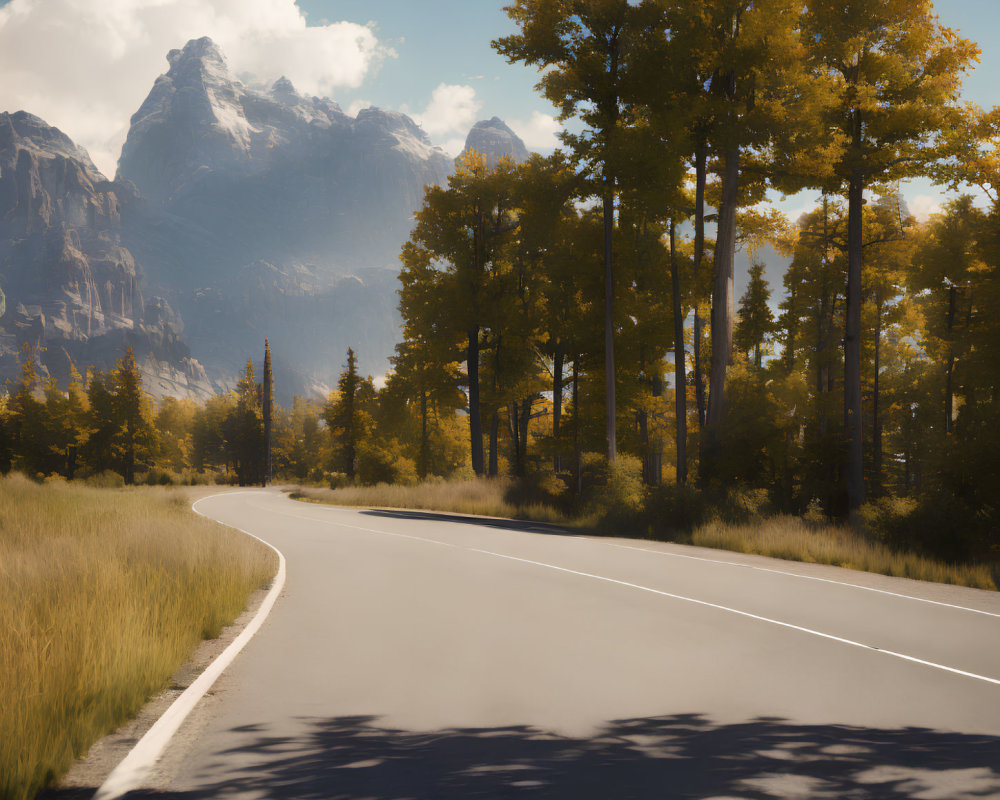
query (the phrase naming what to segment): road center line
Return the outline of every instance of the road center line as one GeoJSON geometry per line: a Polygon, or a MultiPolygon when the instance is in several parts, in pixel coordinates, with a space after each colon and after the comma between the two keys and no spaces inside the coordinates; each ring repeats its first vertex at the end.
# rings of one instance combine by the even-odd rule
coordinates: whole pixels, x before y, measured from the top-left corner
{"type": "Polygon", "coordinates": [[[850,646],[999,686],[1000,680],[923,659],[801,626],[726,606],[600,575],[574,570],[545,562],[541,562],[482,549],[457,545],[432,539],[359,526],[335,520],[327,520],[286,512],[278,512],[286,515],[382,535],[419,541],[483,554],[614,584],[701,606],[723,611],[850,646]]]}

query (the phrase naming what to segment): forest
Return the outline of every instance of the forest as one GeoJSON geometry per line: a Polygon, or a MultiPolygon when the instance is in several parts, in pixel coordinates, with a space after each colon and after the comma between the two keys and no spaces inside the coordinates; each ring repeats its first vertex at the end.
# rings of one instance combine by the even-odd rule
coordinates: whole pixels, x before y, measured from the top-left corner
{"type": "Polygon", "coordinates": [[[680,530],[743,496],[757,512],[790,514],[870,526],[892,544],[952,560],[988,557],[1000,548],[1000,425],[1000,298],[1000,113],[960,102],[961,80],[977,61],[978,47],[939,24],[927,0],[858,0],[852,4],[782,0],[516,0],[507,10],[519,32],[493,42],[500,55],[539,68],[539,90],[559,109],[566,129],[561,150],[518,164],[467,153],[446,186],[429,188],[401,257],[399,301],[403,337],[384,382],[362,376],[350,351],[337,388],[325,402],[296,397],[290,410],[274,405],[269,354],[260,385],[250,360],[235,391],[203,403],[146,397],[131,353],[109,374],[90,372],[65,387],[40,381],[25,349],[23,375],[0,405],[0,468],[29,474],[143,482],[293,482],[334,486],[511,476],[518,491],[572,514],[603,500],[605,513],[645,532],[680,530]],[[952,190],[940,212],[921,222],[908,211],[901,182],[923,175],[952,190]],[[814,209],[791,221],[775,209],[775,198],[799,193],[819,198],[814,209]],[[748,290],[735,297],[735,254],[749,254],[748,290]],[[767,284],[764,258],[788,261],[781,288],[767,284]]]}

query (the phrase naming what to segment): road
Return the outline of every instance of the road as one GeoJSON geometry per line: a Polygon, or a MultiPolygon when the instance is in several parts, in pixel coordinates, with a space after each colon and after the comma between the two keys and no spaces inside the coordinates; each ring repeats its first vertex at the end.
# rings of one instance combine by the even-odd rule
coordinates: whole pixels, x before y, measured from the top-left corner
{"type": "Polygon", "coordinates": [[[272,542],[287,558],[287,584],[266,623],[173,740],[154,778],[157,797],[338,798],[941,798],[1000,797],[1000,597],[994,594],[682,546],[570,535],[532,525],[413,512],[361,511],[299,503],[273,491],[216,496],[199,502],[198,511],[272,542]]]}

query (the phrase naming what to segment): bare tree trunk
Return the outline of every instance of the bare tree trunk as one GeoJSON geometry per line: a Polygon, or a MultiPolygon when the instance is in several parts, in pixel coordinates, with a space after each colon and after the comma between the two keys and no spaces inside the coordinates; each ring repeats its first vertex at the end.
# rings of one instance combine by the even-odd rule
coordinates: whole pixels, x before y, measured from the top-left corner
{"type": "Polygon", "coordinates": [[[693,271],[693,280],[695,288],[693,307],[694,311],[693,353],[694,357],[694,379],[699,428],[703,428],[706,420],[706,401],[701,359],[702,322],[698,302],[698,292],[700,288],[700,277],[704,251],[705,203],[705,196],[707,165],[707,145],[700,141],[695,154],[696,187],[695,200],[695,233],[693,271]]]}
{"type": "Polygon", "coordinates": [[[479,327],[475,326],[468,331],[467,360],[467,370],[469,386],[469,407],[471,454],[472,467],[477,476],[481,476],[484,471],[483,454],[483,437],[480,406],[479,357],[479,327]]]}
{"type": "Polygon", "coordinates": [[[946,370],[945,398],[945,430],[948,435],[953,434],[953,405],[954,401],[953,388],[953,376],[955,360],[953,337],[954,322],[956,313],[957,297],[957,290],[954,284],[949,289],[949,307],[947,315],[947,330],[949,341],[949,352],[946,370]]]}
{"type": "Polygon", "coordinates": [[[844,373],[844,431],[847,444],[846,477],[848,508],[849,513],[857,510],[864,503],[863,445],[861,377],[861,294],[863,243],[863,180],[860,174],[856,173],[851,176],[848,191],[848,270],[845,315],[846,319],[844,345],[845,362],[844,373]]]}
{"type": "Polygon", "coordinates": [[[731,364],[734,311],[734,266],[740,154],[737,148],[725,152],[714,264],[715,270],[711,319],[712,358],[709,387],[708,407],[702,461],[709,475],[719,455],[721,427],[727,413],[726,386],[727,367],[731,364]]]}
{"type": "Polygon", "coordinates": [[[605,360],[606,386],[606,431],[609,462],[614,462],[617,450],[616,443],[616,399],[613,300],[614,290],[613,273],[614,192],[612,186],[606,185],[603,200],[605,283],[605,360]]]}
{"type": "Polygon", "coordinates": [[[872,442],[873,454],[873,488],[876,494],[881,494],[882,480],[882,426],[880,416],[880,350],[882,330],[882,322],[883,304],[876,298],[876,315],[874,356],[873,407],[873,438],[872,442]]]}
{"type": "Polygon", "coordinates": [[[561,468],[561,461],[559,449],[559,439],[563,400],[563,381],[564,355],[561,348],[557,347],[554,354],[553,377],[553,426],[552,431],[554,448],[553,461],[554,471],[558,473],[561,468]]]}
{"type": "Polygon", "coordinates": [[[580,418],[578,386],[578,378],[579,354],[575,354],[573,361],[572,388],[573,418],[574,460],[575,478],[575,496],[579,499],[582,494],[582,453],[580,443],[580,418]]]}
{"type": "Polygon", "coordinates": [[[492,414],[490,432],[489,457],[489,477],[498,477],[498,450],[499,418],[498,412],[495,409],[492,414]]]}
{"type": "Polygon", "coordinates": [[[679,272],[676,255],[676,222],[671,218],[669,235],[671,279],[674,326],[675,400],[677,465],[676,466],[676,481],[678,485],[685,485],[687,476],[686,440],[687,436],[687,410],[685,348],[684,343],[684,331],[681,300],[679,272]]]}
{"type": "Polygon", "coordinates": [[[421,388],[420,397],[421,433],[418,474],[421,480],[425,479],[428,473],[429,451],[428,428],[428,411],[427,392],[421,388]]]}

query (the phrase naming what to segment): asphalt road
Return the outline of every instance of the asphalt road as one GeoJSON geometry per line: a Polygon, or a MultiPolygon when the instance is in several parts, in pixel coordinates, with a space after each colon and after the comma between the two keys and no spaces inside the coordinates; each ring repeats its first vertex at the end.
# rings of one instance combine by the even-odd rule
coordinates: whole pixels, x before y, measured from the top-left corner
{"type": "Polygon", "coordinates": [[[391,798],[543,797],[548,798],[1000,798],[1000,597],[994,594],[695,548],[565,534],[530,525],[412,512],[357,511],[300,503],[272,491],[217,496],[200,502],[199,512],[258,535],[281,550],[287,559],[287,587],[264,626],[176,736],[152,781],[160,797],[391,798]]]}

